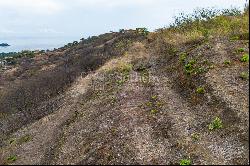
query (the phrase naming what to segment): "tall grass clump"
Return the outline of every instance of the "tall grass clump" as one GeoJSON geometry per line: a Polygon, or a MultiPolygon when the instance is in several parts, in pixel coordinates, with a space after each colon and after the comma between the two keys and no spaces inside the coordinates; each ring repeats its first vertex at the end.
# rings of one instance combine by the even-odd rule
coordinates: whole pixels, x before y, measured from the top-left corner
{"type": "Polygon", "coordinates": [[[174,17],[174,21],[169,27],[162,29],[156,30],[162,35],[169,41],[175,44],[183,43],[194,40],[200,39],[204,39],[208,40],[213,37],[226,36],[230,39],[239,40],[244,39],[242,40],[249,39],[249,30],[248,26],[249,24],[249,16],[248,12],[250,8],[246,5],[245,9],[241,10],[237,8],[225,9],[220,10],[215,8],[197,8],[193,13],[189,14],[180,13],[179,15],[174,17]]]}

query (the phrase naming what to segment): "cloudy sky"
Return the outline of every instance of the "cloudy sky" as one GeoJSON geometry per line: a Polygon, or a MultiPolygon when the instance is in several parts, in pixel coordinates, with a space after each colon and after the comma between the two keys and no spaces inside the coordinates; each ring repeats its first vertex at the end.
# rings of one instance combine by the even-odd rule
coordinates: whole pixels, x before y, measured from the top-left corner
{"type": "Polygon", "coordinates": [[[210,7],[227,8],[231,6],[242,7],[246,0],[0,0],[0,14],[1,18],[0,31],[0,36],[11,36],[15,37],[34,36],[80,36],[85,37],[111,31],[117,31],[122,28],[126,29],[140,27],[146,27],[151,30],[153,30],[168,25],[172,20],[173,16],[183,11],[189,12],[198,7],[210,7]]]}

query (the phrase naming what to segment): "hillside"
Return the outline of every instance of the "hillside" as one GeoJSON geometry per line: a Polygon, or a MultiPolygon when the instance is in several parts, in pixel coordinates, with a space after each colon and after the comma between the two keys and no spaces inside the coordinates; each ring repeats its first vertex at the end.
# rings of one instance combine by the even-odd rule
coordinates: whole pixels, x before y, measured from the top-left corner
{"type": "Polygon", "coordinates": [[[132,164],[171,164],[190,163],[194,165],[205,164],[219,165],[224,164],[249,164],[249,44],[249,14],[247,9],[244,13],[238,13],[234,11],[227,11],[215,17],[207,13],[205,18],[197,13],[198,19],[190,20],[188,16],[177,20],[172,26],[148,33],[146,29],[126,30],[109,33],[75,42],[53,51],[38,52],[31,56],[27,53],[21,55],[14,59],[15,63],[0,71],[0,164],[132,164]]]}

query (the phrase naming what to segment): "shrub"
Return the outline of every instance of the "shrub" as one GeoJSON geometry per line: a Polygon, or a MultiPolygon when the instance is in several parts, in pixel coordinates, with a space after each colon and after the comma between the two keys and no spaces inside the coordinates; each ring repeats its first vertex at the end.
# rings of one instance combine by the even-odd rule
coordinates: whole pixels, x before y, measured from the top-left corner
{"type": "Polygon", "coordinates": [[[196,62],[197,61],[193,59],[189,61],[189,64],[194,65],[196,62]]]}
{"type": "Polygon", "coordinates": [[[187,54],[184,52],[183,51],[180,55],[179,59],[182,63],[186,63],[185,62],[187,58],[187,54]]]}
{"type": "Polygon", "coordinates": [[[15,144],[16,143],[16,139],[10,139],[9,144],[15,144]]]}
{"type": "Polygon", "coordinates": [[[243,13],[237,8],[233,8],[229,9],[223,9],[221,12],[222,15],[227,16],[239,16],[243,13]]]}
{"type": "Polygon", "coordinates": [[[10,156],[6,159],[9,161],[13,162],[17,160],[17,157],[14,155],[10,156]]]}
{"type": "Polygon", "coordinates": [[[218,117],[216,117],[209,125],[209,130],[219,129],[223,127],[222,122],[222,120],[218,117]]]}
{"type": "Polygon", "coordinates": [[[124,29],[120,29],[119,32],[120,33],[125,33],[125,30],[124,29]]]}
{"type": "Polygon", "coordinates": [[[230,38],[231,41],[240,40],[240,37],[237,35],[231,35],[230,38]]]}
{"type": "Polygon", "coordinates": [[[196,93],[200,94],[204,94],[205,93],[205,89],[202,87],[200,87],[196,89],[196,93]]]}
{"type": "Polygon", "coordinates": [[[189,63],[185,65],[185,71],[189,76],[193,71],[193,65],[189,63]]]}
{"type": "Polygon", "coordinates": [[[191,160],[186,159],[182,159],[180,162],[180,165],[191,165],[191,160]]]}
{"type": "Polygon", "coordinates": [[[74,47],[76,45],[78,44],[78,41],[75,41],[72,43],[74,47]]]}
{"type": "Polygon", "coordinates": [[[157,111],[159,110],[153,109],[151,110],[151,114],[155,114],[159,112],[157,111]]]}
{"type": "Polygon", "coordinates": [[[195,70],[198,74],[203,73],[207,71],[207,69],[203,67],[200,67],[195,70]]]}
{"type": "Polygon", "coordinates": [[[191,136],[193,140],[197,141],[198,139],[199,141],[199,134],[195,133],[194,132],[191,136]]]}
{"type": "Polygon", "coordinates": [[[35,57],[35,53],[33,51],[25,50],[21,52],[21,56],[24,57],[31,58],[35,57]]]}
{"type": "Polygon", "coordinates": [[[241,53],[245,51],[245,49],[244,48],[240,48],[236,50],[236,52],[240,52],[241,53]]]}
{"type": "Polygon", "coordinates": [[[230,65],[231,63],[231,61],[229,60],[227,60],[225,61],[224,62],[225,65],[230,65]]]}
{"type": "Polygon", "coordinates": [[[155,100],[157,99],[157,96],[155,95],[151,97],[154,101],[155,100]]]}
{"type": "Polygon", "coordinates": [[[145,36],[147,36],[149,33],[150,32],[146,29],[148,28],[136,28],[136,32],[145,36]]]}
{"type": "Polygon", "coordinates": [[[228,36],[232,40],[245,40],[245,38],[249,38],[247,34],[249,30],[248,28],[249,24],[248,14],[244,14],[239,10],[235,8],[220,10],[213,8],[203,8],[195,10],[193,13],[187,14],[181,13],[174,18],[175,20],[173,24],[166,28],[157,30],[164,34],[168,40],[177,43],[184,43],[198,40],[202,39],[201,42],[206,42],[210,35],[215,36],[228,36]],[[205,36],[205,40],[201,38],[205,36]]]}
{"type": "Polygon", "coordinates": [[[248,62],[249,60],[249,55],[248,54],[244,54],[241,59],[241,62],[248,62]]]}

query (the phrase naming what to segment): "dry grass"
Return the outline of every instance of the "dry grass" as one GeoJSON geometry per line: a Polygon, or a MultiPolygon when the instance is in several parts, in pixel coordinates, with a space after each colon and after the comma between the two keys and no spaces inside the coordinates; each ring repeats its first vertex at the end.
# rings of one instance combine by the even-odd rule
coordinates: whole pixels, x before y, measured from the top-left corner
{"type": "MultiPolygon", "coordinates": [[[[242,38],[247,39],[249,34],[249,15],[247,11],[243,13],[244,14],[234,16],[218,15],[213,18],[205,20],[196,20],[186,23],[185,22],[179,25],[176,25],[172,27],[157,30],[156,33],[152,33],[150,37],[151,38],[160,37],[165,39],[169,43],[177,45],[183,43],[199,39],[207,39],[215,37],[220,37],[218,36],[224,37],[226,36],[232,39],[240,39],[242,38]]],[[[200,13],[193,13],[197,15],[200,13]]]]}

